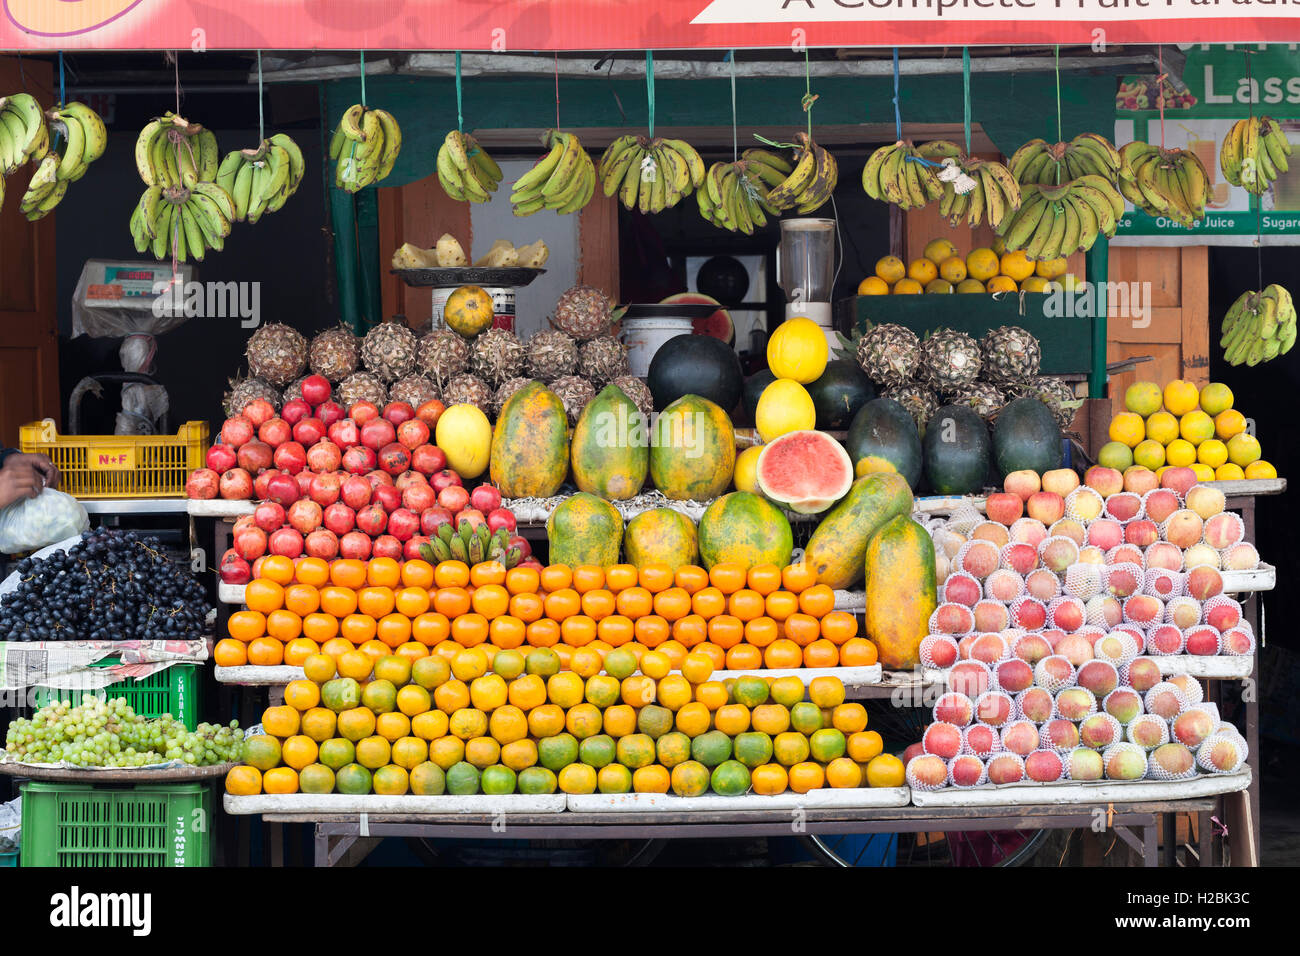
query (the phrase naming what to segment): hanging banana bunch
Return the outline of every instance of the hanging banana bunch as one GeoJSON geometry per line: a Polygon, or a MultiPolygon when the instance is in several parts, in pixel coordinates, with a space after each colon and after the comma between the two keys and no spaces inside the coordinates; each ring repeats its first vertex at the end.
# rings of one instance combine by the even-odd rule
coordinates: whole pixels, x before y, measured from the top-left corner
{"type": "Polygon", "coordinates": [[[1262,195],[1279,174],[1288,172],[1289,167],[1288,158],[1292,152],[1292,146],[1282,126],[1267,115],[1239,120],[1229,131],[1221,145],[1220,164],[1226,180],[1232,185],[1242,187],[1256,195],[1262,195]]]}
{"type": "Polygon", "coordinates": [[[233,221],[256,223],[264,213],[277,212],[296,191],[305,173],[305,161],[301,150],[290,136],[278,132],[261,143],[258,148],[237,150],[228,153],[218,168],[216,184],[233,199],[233,221]]]}
{"type": "Polygon", "coordinates": [[[1006,167],[1000,163],[970,157],[961,152],[957,145],[947,141],[934,141],[917,146],[917,153],[924,158],[940,164],[937,174],[943,188],[943,194],[939,201],[939,210],[955,228],[964,218],[972,228],[986,219],[995,230],[1007,215],[1016,213],[1021,203],[1021,193],[1019,185],[1006,167]]]}
{"type": "MultiPolygon", "coordinates": [[[[701,214],[707,221],[720,228],[751,235],[756,227],[760,228],[766,225],[768,215],[779,216],[779,211],[766,200],[772,189],[764,181],[758,169],[760,165],[779,172],[779,168],[755,159],[743,159],[732,163],[714,163],[707,171],[702,184],[695,193],[701,214]]],[[[786,163],[780,156],[769,154],[775,162],[786,163]]],[[[754,150],[746,152],[760,153],[765,151],[754,150]]]]}
{"type": "Polygon", "coordinates": [[[1059,185],[1021,184],[1023,202],[1015,215],[1004,218],[998,232],[1004,239],[1007,251],[1023,250],[1029,260],[1054,259],[1091,248],[1099,235],[1113,236],[1124,209],[1123,197],[1109,181],[1100,175],[1089,174],[1059,185]]]}
{"type": "Polygon", "coordinates": [[[140,133],[135,148],[135,158],[138,171],[146,186],[190,187],[199,182],[214,182],[218,170],[219,156],[215,135],[205,128],[169,111],[162,116],[151,120],[140,133]]]}
{"type": "Polygon", "coordinates": [[[683,198],[701,187],[705,183],[706,168],[697,150],[681,139],[653,138],[628,134],[615,139],[605,151],[596,168],[604,194],[608,197],[618,196],[618,200],[629,210],[638,208],[644,213],[657,213],[674,206],[683,198]]]}
{"type": "Polygon", "coordinates": [[[192,187],[153,185],[147,188],[133,211],[130,227],[136,250],[141,253],[150,252],[156,259],[163,260],[174,254],[178,261],[203,260],[207,250],[221,251],[235,216],[234,200],[220,186],[212,182],[197,182],[192,187]]]}
{"type": "Polygon", "coordinates": [[[0,98],[0,176],[8,176],[29,161],[42,161],[48,152],[50,139],[45,116],[35,98],[26,93],[18,93],[0,98]]]}
{"type": "Polygon", "coordinates": [[[1222,323],[1220,345],[1225,349],[1225,359],[1230,365],[1238,366],[1244,363],[1251,367],[1290,351],[1296,339],[1296,312],[1290,293],[1283,287],[1272,283],[1261,292],[1249,291],[1241,295],[1226,313],[1222,323]]]}
{"type": "Polygon", "coordinates": [[[1041,139],[1031,140],[1018,149],[1007,164],[1010,171],[1021,185],[1032,184],[1052,186],[1089,175],[1097,175],[1116,187],[1118,171],[1121,163],[1119,152],[1106,138],[1094,133],[1081,133],[1068,142],[1049,144],[1041,139]]]}
{"type": "Polygon", "coordinates": [[[354,193],[387,177],[391,172],[399,155],[402,138],[400,127],[390,113],[381,109],[369,109],[361,104],[354,104],[345,111],[331,138],[329,154],[331,160],[336,162],[335,186],[354,193]]]}
{"type": "Polygon", "coordinates": [[[923,207],[932,201],[942,199],[944,194],[944,184],[939,178],[939,170],[909,141],[900,140],[876,150],[864,166],[862,181],[864,191],[872,198],[896,205],[905,210],[923,207]]]}
{"type": "Polygon", "coordinates": [[[755,177],[767,188],[762,195],[768,208],[778,214],[792,209],[802,215],[815,211],[829,200],[838,183],[838,165],[831,152],[818,145],[806,132],[797,132],[792,160],[788,161],[773,151],[757,148],[746,150],[742,155],[751,183],[755,177]]]}
{"type": "Polygon", "coordinates": [[[551,128],[542,136],[542,144],[550,150],[546,156],[521,176],[513,185],[511,196],[514,214],[521,217],[531,215],[545,208],[564,214],[579,211],[589,202],[595,191],[597,180],[595,164],[583,148],[577,135],[551,128]]]}
{"type": "Polygon", "coordinates": [[[437,155],[437,174],[444,191],[455,200],[481,203],[489,200],[503,179],[502,169],[479,144],[472,135],[463,133],[458,130],[452,130],[447,133],[437,155]]]}
{"type": "Polygon", "coordinates": [[[1167,150],[1155,145],[1134,141],[1120,148],[1121,164],[1119,168],[1118,186],[1123,196],[1137,208],[1154,217],[1167,217],[1190,229],[1203,215],[1210,188],[1208,174],[1200,160],[1194,153],[1179,149],[1167,150]]]}

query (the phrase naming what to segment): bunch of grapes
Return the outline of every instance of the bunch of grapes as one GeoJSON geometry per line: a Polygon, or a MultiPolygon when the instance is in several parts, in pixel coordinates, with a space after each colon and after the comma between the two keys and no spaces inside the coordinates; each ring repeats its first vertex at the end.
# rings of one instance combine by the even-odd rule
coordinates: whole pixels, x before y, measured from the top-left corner
{"type": "Polygon", "coordinates": [[[78,706],[60,699],[40,709],[32,718],[16,718],[9,726],[5,744],[8,754],[26,763],[67,763],[79,766],[127,768],[179,761],[195,767],[242,761],[244,736],[235,720],[228,725],[200,724],[194,732],[187,731],[183,723],[167,715],[154,719],[141,718],[124,699],[103,700],[87,694],[78,706]]]}
{"type": "Polygon", "coordinates": [[[0,601],[0,641],[115,640],[188,640],[201,638],[210,608],[202,586],[196,578],[169,561],[157,538],[119,529],[98,528],[83,533],[81,542],[70,549],[39,560],[28,558],[16,563],[20,584],[0,601]]]}

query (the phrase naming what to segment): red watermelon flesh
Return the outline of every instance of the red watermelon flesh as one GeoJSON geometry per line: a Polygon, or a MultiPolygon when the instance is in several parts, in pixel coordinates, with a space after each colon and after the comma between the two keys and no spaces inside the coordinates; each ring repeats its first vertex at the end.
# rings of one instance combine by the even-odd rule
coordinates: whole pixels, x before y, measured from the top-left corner
{"type": "Polygon", "coordinates": [[[693,330],[695,334],[707,335],[721,340],[729,344],[734,343],[734,325],[729,313],[716,299],[698,292],[686,292],[671,296],[663,300],[660,304],[707,304],[720,306],[713,314],[707,317],[693,320],[693,330]]]}
{"type": "Polygon", "coordinates": [[[852,462],[843,446],[826,433],[813,430],[800,430],[781,435],[762,449],[757,464],[757,482],[762,494],[800,514],[815,514],[827,510],[848,492],[854,480],[854,470],[852,462]]]}

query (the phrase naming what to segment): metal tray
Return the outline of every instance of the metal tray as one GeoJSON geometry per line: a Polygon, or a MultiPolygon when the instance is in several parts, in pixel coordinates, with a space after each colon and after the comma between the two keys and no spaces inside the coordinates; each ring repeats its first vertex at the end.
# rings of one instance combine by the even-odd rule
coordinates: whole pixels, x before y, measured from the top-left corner
{"type": "Polygon", "coordinates": [[[545,269],[519,267],[499,268],[475,267],[461,267],[410,269],[390,269],[391,274],[397,275],[410,287],[453,287],[469,284],[490,287],[523,287],[532,283],[545,269]]]}

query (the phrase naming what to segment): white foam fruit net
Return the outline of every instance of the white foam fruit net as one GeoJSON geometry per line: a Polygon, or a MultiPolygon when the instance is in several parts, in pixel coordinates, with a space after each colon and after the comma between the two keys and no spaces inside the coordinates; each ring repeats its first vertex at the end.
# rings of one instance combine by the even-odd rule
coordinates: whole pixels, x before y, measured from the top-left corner
{"type": "Polygon", "coordinates": [[[1037,548],[1029,543],[1020,541],[1010,541],[999,550],[999,568],[1021,575],[1026,575],[1031,571],[1037,568],[1039,561],[1037,548]]]}
{"type": "Polygon", "coordinates": [[[928,669],[945,669],[949,666],[951,661],[956,661],[958,654],[958,646],[956,640],[949,635],[931,633],[922,639],[919,649],[919,658],[922,666],[928,669]],[[951,658],[942,662],[935,660],[936,647],[951,647],[951,658]]]}
{"type": "Polygon", "coordinates": [[[976,509],[971,500],[964,498],[953,510],[949,515],[946,522],[947,526],[963,534],[969,534],[976,527],[987,520],[987,516],[976,509]]]}
{"type": "Polygon", "coordinates": [[[1104,513],[1107,517],[1122,521],[1137,520],[1145,517],[1144,502],[1143,497],[1131,492],[1120,492],[1109,496],[1105,500],[1105,506],[1104,513]],[[1130,500],[1137,511],[1125,518],[1121,518],[1113,511],[1130,500]]]}
{"type": "Polygon", "coordinates": [[[1163,656],[1181,654],[1185,647],[1185,640],[1184,631],[1172,624],[1160,624],[1150,631],[1146,640],[1146,650],[1149,655],[1156,656],[1163,656]]]}
{"type": "Polygon", "coordinates": [[[1146,750],[1151,750],[1170,741],[1169,723],[1159,716],[1151,714],[1141,714],[1134,718],[1128,725],[1126,729],[1126,740],[1146,750]],[[1138,742],[1145,739],[1146,743],[1138,742]]]}
{"type": "Polygon", "coordinates": [[[1066,771],[1065,762],[1060,752],[1054,749],[1039,748],[1025,758],[1026,773],[1029,778],[1039,783],[1053,783],[1066,779],[1066,771]],[[1032,775],[1029,768],[1033,770],[1032,775]]]}
{"type": "MultiPolygon", "coordinates": [[[[947,785],[946,773],[944,779],[936,784],[921,780],[915,772],[915,764],[931,755],[919,755],[908,762],[905,773],[906,782],[911,789],[924,792],[930,792],[942,789],[947,785]]],[[[944,760],[944,764],[946,769],[948,761],[944,760]]]]}
{"type": "Polygon", "coordinates": [[[1145,640],[1140,634],[1135,638],[1130,630],[1117,630],[1109,631],[1107,636],[1115,638],[1119,643],[1119,650],[1118,655],[1112,654],[1110,650],[1110,641],[1099,640],[1094,646],[1094,653],[1098,659],[1109,662],[1117,668],[1133,660],[1142,649],[1138,644],[1138,640],[1145,640]]]}
{"type": "Polygon", "coordinates": [[[1015,698],[1017,719],[1028,720],[1044,723],[1051,719],[1054,703],[1052,694],[1044,688],[1035,686],[1017,694],[1015,698]]]}
{"type": "Polygon", "coordinates": [[[1024,779],[1024,760],[1020,755],[1003,752],[995,755],[988,761],[986,767],[991,779],[993,774],[998,771],[1002,771],[1003,775],[1015,777],[1015,783],[1024,779]],[[1007,768],[1011,768],[1010,773],[1007,773],[1007,768]]]}
{"type": "Polygon", "coordinates": [[[1063,688],[1073,686],[1076,679],[1076,670],[1065,656],[1054,654],[1039,661],[1035,668],[1035,684],[1054,694],[1063,688]]]}
{"type": "Polygon", "coordinates": [[[1217,608],[1228,608],[1235,612],[1235,620],[1230,620],[1227,626],[1219,629],[1224,630],[1234,627],[1242,620],[1242,606],[1240,602],[1223,594],[1219,594],[1203,602],[1201,622],[1207,624],[1211,623],[1211,613],[1217,608]]]}
{"type": "Polygon", "coordinates": [[[1256,639],[1252,627],[1248,621],[1242,620],[1237,626],[1224,632],[1220,646],[1220,652],[1230,656],[1250,656],[1254,654],[1256,647],[1256,639]]]}
{"type": "Polygon", "coordinates": [[[1128,563],[1138,564],[1140,568],[1143,563],[1143,549],[1136,545],[1124,543],[1111,549],[1105,553],[1105,565],[1112,566],[1128,563]]]}
{"type": "Polygon", "coordinates": [[[983,760],[972,754],[960,754],[948,761],[948,785],[956,787],[970,787],[981,786],[987,783],[987,768],[983,760]]]}
{"type": "Polygon", "coordinates": [[[974,702],[974,708],[975,720],[990,726],[999,727],[1015,719],[1016,713],[1015,701],[1011,695],[1001,690],[989,690],[980,695],[974,702]]]}
{"type": "Polygon", "coordinates": [[[1110,769],[1112,758],[1126,752],[1136,754],[1146,764],[1146,752],[1142,748],[1127,742],[1119,742],[1105,749],[1102,753],[1103,764],[1106,768],[1106,776],[1110,779],[1110,769]]]}
{"type": "Polygon", "coordinates": [[[1185,745],[1171,741],[1148,754],[1148,779],[1166,782],[1189,779],[1197,775],[1195,760],[1191,752],[1185,745]]]}
{"type": "Polygon", "coordinates": [[[1055,718],[1044,724],[1040,733],[1040,738],[1043,743],[1060,753],[1067,753],[1078,747],[1078,733],[1076,725],[1072,721],[1062,718],[1055,718]]]}
{"type": "Polygon", "coordinates": [[[1062,691],[1070,690],[1070,700],[1075,701],[1086,694],[1086,710],[1079,713],[1064,714],[1060,708],[1060,701],[1061,691],[1054,696],[1052,717],[1079,721],[1097,712],[1098,708],[1097,700],[1094,694],[1088,689],[1075,686],[1070,688],[1063,688],[1062,691]]]}
{"type": "Polygon", "coordinates": [[[1169,681],[1161,681],[1149,689],[1143,697],[1143,702],[1145,710],[1150,713],[1156,714],[1166,719],[1171,719],[1187,707],[1188,703],[1186,695],[1181,687],[1169,681]]]}
{"type": "Polygon", "coordinates": [[[1067,566],[1064,577],[1064,590],[1066,594],[1085,601],[1102,593],[1104,585],[1102,566],[1081,563],[1067,566]]]}
{"type": "Polygon", "coordinates": [[[967,572],[981,581],[999,566],[999,547],[986,539],[971,539],[964,543],[958,550],[953,560],[953,564],[956,569],[967,572]],[[970,568],[988,568],[983,576],[970,568]]]}
{"type": "Polygon", "coordinates": [[[1173,598],[1166,602],[1162,619],[1163,623],[1177,623],[1181,620],[1190,621],[1201,621],[1202,604],[1194,598],[1187,596],[1173,598]]]}
{"type": "Polygon", "coordinates": [[[1072,491],[1066,496],[1064,512],[1065,517],[1083,521],[1090,520],[1101,514],[1104,508],[1104,499],[1096,490],[1086,486],[1080,486],[1072,491]]]}
{"type": "Polygon", "coordinates": [[[949,597],[950,594],[957,594],[961,589],[954,586],[963,582],[969,583],[973,588],[972,594],[977,595],[969,606],[973,606],[974,601],[979,600],[978,595],[982,594],[981,583],[973,576],[963,571],[957,571],[950,575],[943,585],[941,601],[955,603],[967,603],[958,600],[954,597],[949,597]]]}
{"type": "Polygon", "coordinates": [[[960,726],[969,724],[975,711],[974,703],[967,695],[953,691],[948,691],[940,696],[932,709],[932,719],[936,722],[948,722],[960,726]],[[956,720],[953,715],[955,711],[964,714],[964,719],[956,720]]]}
{"type": "Polygon", "coordinates": [[[1078,562],[1079,548],[1078,543],[1065,535],[1050,535],[1039,544],[1038,551],[1040,562],[1050,569],[1059,567],[1063,570],[1078,562]],[[1050,565],[1047,559],[1051,559],[1050,565]]]}
{"type": "Polygon", "coordinates": [[[1244,522],[1240,515],[1235,512],[1222,512],[1207,520],[1205,532],[1207,543],[1209,537],[1212,532],[1216,539],[1214,544],[1221,552],[1243,541],[1245,536],[1245,527],[1244,522]]]}
{"type": "Polygon", "coordinates": [[[986,578],[984,585],[984,595],[986,599],[1008,604],[1025,593],[1025,580],[1018,572],[1006,567],[1001,567],[986,578]]]}
{"type": "Polygon", "coordinates": [[[929,618],[928,629],[930,633],[939,634],[952,634],[958,636],[965,636],[973,631],[974,623],[973,611],[965,605],[952,602],[946,602],[936,608],[929,618]]]}
{"type": "Polygon", "coordinates": [[[975,723],[963,729],[963,753],[969,753],[979,757],[985,758],[1002,750],[1000,735],[997,729],[987,724],[975,723]]]}
{"type": "Polygon", "coordinates": [[[1143,593],[1165,600],[1175,598],[1185,594],[1186,577],[1185,573],[1172,571],[1161,568],[1153,568],[1145,572],[1142,588],[1143,593]]]}
{"type": "Polygon", "coordinates": [[[1196,656],[1216,656],[1222,653],[1223,646],[1222,634],[1213,627],[1207,624],[1198,624],[1184,630],[1184,652],[1196,656]],[[1195,640],[1203,635],[1205,641],[1195,640]]]}
{"type": "Polygon", "coordinates": [[[974,699],[992,687],[992,671],[983,661],[963,660],[950,669],[947,676],[947,681],[949,689],[961,692],[974,699]]]}
{"type": "Polygon", "coordinates": [[[1202,704],[1204,700],[1204,690],[1200,681],[1196,677],[1189,675],[1171,675],[1168,682],[1173,684],[1182,690],[1186,703],[1186,708],[1191,708],[1202,704]]]}

